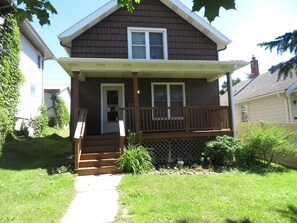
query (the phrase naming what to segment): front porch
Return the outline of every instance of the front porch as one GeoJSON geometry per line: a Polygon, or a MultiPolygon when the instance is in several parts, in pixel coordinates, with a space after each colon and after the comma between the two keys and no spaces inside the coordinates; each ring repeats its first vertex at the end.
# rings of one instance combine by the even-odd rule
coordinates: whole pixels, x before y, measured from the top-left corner
{"type": "MultiPolygon", "coordinates": [[[[128,130],[136,133],[137,138],[145,146],[151,149],[157,158],[158,163],[172,163],[179,159],[195,163],[199,158],[206,141],[213,139],[218,135],[232,135],[234,129],[232,107],[224,106],[219,106],[218,91],[218,78],[226,74],[229,86],[231,86],[231,72],[247,64],[241,61],[152,61],[113,59],[91,59],[71,58],[69,59],[59,59],[59,62],[72,78],[72,118],[71,125],[75,143],[75,169],[79,171],[83,167],[86,173],[101,173],[107,170],[116,171],[114,167],[115,160],[123,151],[128,130]],[[89,147],[90,133],[96,138],[96,146],[93,141],[92,155],[85,155],[91,152],[89,147]],[[110,135],[105,133],[114,133],[113,147],[104,145],[110,135]],[[86,111],[78,108],[86,106],[86,111]],[[90,115],[87,119],[87,111],[90,115]],[[90,160],[85,159],[90,156],[90,160]]],[[[228,98],[231,99],[231,91],[228,98]]]]}

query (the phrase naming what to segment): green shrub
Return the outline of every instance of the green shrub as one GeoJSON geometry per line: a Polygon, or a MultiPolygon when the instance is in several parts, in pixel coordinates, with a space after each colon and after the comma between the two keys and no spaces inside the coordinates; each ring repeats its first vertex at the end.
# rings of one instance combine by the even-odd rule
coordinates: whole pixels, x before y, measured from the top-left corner
{"type": "Polygon", "coordinates": [[[206,146],[205,150],[203,154],[204,158],[209,161],[212,165],[226,165],[233,164],[235,160],[235,153],[240,147],[240,145],[237,140],[236,141],[233,137],[227,136],[217,136],[215,140],[207,143],[206,146]]]}
{"type": "Polygon", "coordinates": [[[138,174],[151,169],[154,167],[153,164],[153,159],[150,153],[146,148],[141,145],[128,143],[128,147],[125,147],[123,155],[118,159],[117,164],[119,165],[120,169],[124,171],[125,172],[138,174]]]}
{"type": "Polygon", "coordinates": [[[297,156],[297,136],[296,132],[290,131],[282,127],[268,123],[262,123],[261,125],[249,124],[243,126],[244,131],[243,140],[244,152],[251,155],[248,159],[255,158],[253,159],[259,158],[263,160],[265,165],[269,165],[271,162],[275,162],[279,157],[293,156],[297,156]]]}
{"type": "Polygon", "coordinates": [[[39,109],[40,115],[36,116],[32,121],[32,123],[34,130],[34,136],[41,137],[41,136],[45,136],[45,131],[48,124],[47,108],[45,104],[43,103],[40,107],[39,109]]]}
{"type": "Polygon", "coordinates": [[[64,101],[60,96],[56,96],[56,94],[52,94],[51,98],[55,115],[54,120],[54,126],[59,127],[57,128],[62,128],[68,125],[70,120],[70,116],[64,101]]]}

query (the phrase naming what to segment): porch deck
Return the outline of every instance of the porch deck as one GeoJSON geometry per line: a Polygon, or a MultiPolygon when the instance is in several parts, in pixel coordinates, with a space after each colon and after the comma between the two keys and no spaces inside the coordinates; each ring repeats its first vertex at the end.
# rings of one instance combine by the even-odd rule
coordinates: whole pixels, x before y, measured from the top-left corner
{"type": "Polygon", "coordinates": [[[75,136],[75,168],[79,175],[107,173],[114,173],[119,171],[116,165],[116,160],[123,151],[126,134],[129,130],[136,133],[137,139],[139,141],[153,152],[157,163],[163,164],[175,162],[178,158],[188,162],[197,162],[200,156],[206,142],[219,135],[232,135],[233,131],[229,128],[230,124],[229,113],[229,107],[215,106],[192,106],[189,107],[142,108],[136,109],[132,107],[128,108],[119,108],[118,112],[119,124],[119,133],[113,133],[94,136],[85,136],[85,130],[87,113],[86,109],[80,109],[80,113],[75,136]]]}

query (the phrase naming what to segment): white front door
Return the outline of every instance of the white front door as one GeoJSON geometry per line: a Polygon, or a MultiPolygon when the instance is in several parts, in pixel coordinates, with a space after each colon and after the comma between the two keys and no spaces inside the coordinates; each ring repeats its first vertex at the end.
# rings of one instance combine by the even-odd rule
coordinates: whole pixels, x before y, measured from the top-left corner
{"type": "Polygon", "coordinates": [[[117,132],[119,131],[118,122],[118,108],[124,106],[124,88],[123,84],[102,84],[101,87],[101,91],[102,95],[101,100],[102,100],[101,113],[101,123],[102,133],[108,133],[117,132]]]}

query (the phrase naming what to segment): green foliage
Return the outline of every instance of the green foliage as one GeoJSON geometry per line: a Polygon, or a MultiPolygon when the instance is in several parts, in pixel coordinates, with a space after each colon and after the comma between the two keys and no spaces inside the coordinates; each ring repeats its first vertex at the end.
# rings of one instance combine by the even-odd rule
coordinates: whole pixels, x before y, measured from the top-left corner
{"type": "Polygon", "coordinates": [[[244,153],[250,156],[247,156],[249,162],[254,161],[251,159],[261,158],[264,162],[264,164],[268,166],[270,163],[281,157],[290,156],[297,156],[297,136],[296,132],[290,131],[282,127],[269,123],[262,123],[261,125],[257,125],[249,123],[243,126],[244,131],[243,140],[243,146],[244,153]]]}
{"type": "Polygon", "coordinates": [[[228,136],[224,135],[226,136],[218,136],[217,135],[216,140],[208,142],[206,146],[205,150],[203,154],[206,159],[211,162],[212,165],[226,165],[234,163],[235,159],[235,153],[240,147],[240,145],[237,140],[232,137],[228,136]]]}
{"type": "Polygon", "coordinates": [[[23,7],[24,5],[24,9],[19,7],[15,15],[17,19],[21,22],[28,18],[29,21],[33,21],[33,15],[35,15],[39,21],[40,25],[44,25],[46,24],[50,25],[50,21],[49,18],[50,14],[57,14],[57,12],[53,5],[51,4],[49,0],[17,0],[17,5],[23,7]]]}
{"type": "Polygon", "coordinates": [[[23,76],[19,68],[20,54],[21,49],[19,35],[19,29],[16,21],[12,14],[4,14],[0,15],[5,18],[5,22],[3,26],[0,30],[0,43],[3,47],[3,51],[0,55],[0,106],[1,110],[0,127],[0,149],[3,144],[7,134],[13,132],[13,127],[15,123],[15,117],[17,113],[17,108],[19,101],[19,91],[20,85],[23,81],[23,76]]]}
{"type": "Polygon", "coordinates": [[[38,137],[45,136],[46,128],[48,126],[48,122],[47,109],[46,105],[43,103],[40,107],[39,109],[40,115],[36,116],[32,121],[32,123],[34,130],[34,135],[38,137]]]}
{"type": "MultiPolygon", "coordinates": [[[[226,93],[228,89],[227,81],[224,81],[221,87],[221,90],[219,91],[220,95],[222,95],[226,93]]],[[[241,79],[239,78],[235,78],[237,79],[232,79],[232,86],[235,86],[236,84],[241,82],[241,79]]]]}
{"type": "Polygon", "coordinates": [[[124,154],[117,160],[117,163],[121,169],[125,172],[138,174],[151,169],[154,167],[153,164],[153,159],[149,151],[144,147],[142,145],[136,144],[133,142],[131,142],[132,138],[134,140],[135,139],[135,135],[134,133],[130,133],[128,137],[128,145],[126,146],[124,150],[124,154]]]}
{"type": "Polygon", "coordinates": [[[219,11],[221,7],[225,8],[227,10],[232,9],[236,9],[235,4],[235,0],[219,0],[221,1],[213,0],[193,0],[193,6],[192,11],[199,11],[204,7],[205,10],[204,15],[208,20],[210,22],[214,21],[214,20],[218,15],[219,17],[219,11]]]}
{"type": "Polygon", "coordinates": [[[278,76],[279,80],[282,75],[284,79],[288,77],[288,76],[292,77],[295,70],[295,75],[297,75],[297,30],[292,31],[294,32],[289,32],[284,34],[284,35],[277,37],[274,41],[268,42],[264,42],[257,45],[264,48],[265,46],[265,50],[269,49],[271,51],[276,48],[278,54],[282,55],[281,54],[288,51],[295,56],[292,57],[292,58],[287,61],[272,66],[269,70],[272,73],[278,71],[278,76]]]}
{"type": "Polygon", "coordinates": [[[64,101],[60,96],[56,96],[56,94],[52,94],[51,98],[55,116],[54,119],[54,126],[59,127],[57,128],[62,128],[68,125],[70,120],[70,117],[66,106],[64,101]]]}
{"type": "Polygon", "coordinates": [[[8,119],[9,121],[8,116],[6,110],[5,110],[2,108],[0,108],[0,152],[1,154],[2,147],[5,141],[6,136],[8,132],[7,131],[9,127],[8,126],[9,124],[8,119]]]}

